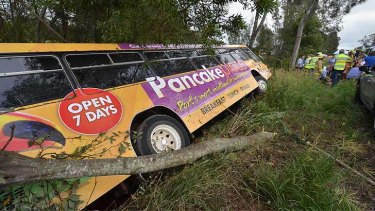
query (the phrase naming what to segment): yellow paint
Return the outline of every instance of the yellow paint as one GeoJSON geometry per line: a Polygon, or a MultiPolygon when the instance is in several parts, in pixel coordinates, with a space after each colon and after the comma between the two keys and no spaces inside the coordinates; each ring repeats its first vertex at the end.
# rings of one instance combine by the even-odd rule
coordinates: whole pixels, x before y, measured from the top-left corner
{"type": "Polygon", "coordinates": [[[118,44],[104,44],[82,43],[0,43],[0,53],[21,53],[44,52],[53,52],[76,51],[96,51],[115,50],[119,50],[118,44]]]}
{"type": "MultiPolygon", "coordinates": [[[[223,92],[182,119],[191,133],[200,127],[252,91],[257,87],[257,83],[252,76],[236,83],[235,85],[223,92]],[[204,115],[200,108],[220,98],[225,96],[225,102],[221,105],[216,107],[204,115]],[[234,90],[240,90],[238,94],[230,98],[228,94],[234,90]],[[245,91],[240,88],[247,85],[249,86],[245,91]]],[[[76,138],[79,135],[65,126],[61,121],[58,112],[59,104],[61,100],[52,101],[18,108],[17,112],[36,116],[49,122],[62,133],[66,140],[65,146],[54,147],[46,149],[44,153],[54,152],[59,153],[63,152],[70,153],[74,152],[78,147],[86,145],[92,142],[97,136],[87,135],[83,135],[80,139],[76,138]]],[[[133,119],[137,114],[143,111],[154,107],[154,105],[142,87],[140,83],[124,86],[106,90],[117,96],[121,103],[123,108],[123,115],[118,125],[111,129],[108,133],[120,131],[125,132],[130,130],[130,126],[133,119]]],[[[54,52],[77,51],[119,50],[118,44],[73,44],[69,43],[65,44],[57,43],[2,43],[0,46],[0,53],[54,52]]],[[[85,182],[81,184],[78,190],[78,194],[84,202],[81,206],[81,209],[117,185],[129,176],[123,175],[121,176],[111,176],[90,178],[85,182]]],[[[244,62],[252,69],[257,69],[265,78],[269,78],[270,74],[263,74],[270,70],[263,63],[257,63],[252,60],[244,62]]],[[[124,139],[118,138],[112,145],[106,140],[91,152],[100,152],[105,148],[107,149],[114,145],[121,143],[124,139]]],[[[111,158],[119,156],[118,147],[113,147],[99,158],[111,158]]],[[[39,150],[30,150],[19,153],[27,156],[34,157],[38,155],[39,150]]],[[[8,115],[0,115],[0,125],[5,124],[10,121],[8,115]]],[[[128,149],[122,157],[135,157],[136,155],[132,149],[128,149]]],[[[247,47],[243,45],[233,45],[225,47],[247,47]]],[[[125,139],[130,144],[130,136],[125,139]]],[[[13,118],[12,120],[18,120],[13,118]]]]}
{"type": "Polygon", "coordinates": [[[223,111],[241,99],[252,91],[258,86],[256,81],[255,81],[254,77],[250,77],[250,78],[244,80],[238,83],[232,87],[222,93],[197,109],[188,115],[183,118],[183,120],[189,130],[189,131],[193,132],[202,126],[210,120],[215,117],[223,111]],[[221,105],[210,111],[209,113],[203,114],[200,109],[206,105],[209,104],[214,101],[221,98],[221,97],[225,97],[226,101],[221,105]],[[247,84],[251,86],[250,87],[244,91],[240,91],[239,94],[232,98],[229,98],[228,95],[230,93],[234,90],[240,90],[240,87],[247,85],[247,84]]]}

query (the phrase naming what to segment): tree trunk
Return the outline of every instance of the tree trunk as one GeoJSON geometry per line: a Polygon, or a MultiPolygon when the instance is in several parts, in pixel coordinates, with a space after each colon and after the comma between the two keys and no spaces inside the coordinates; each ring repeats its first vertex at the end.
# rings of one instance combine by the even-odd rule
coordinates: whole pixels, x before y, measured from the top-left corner
{"type": "MultiPolygon", "coordinates": [[[[258,24],[260,25],[257,25],[258,21],[257,20],[254,22],[254,26],[252,31],[249,43],[249,47],[252,48],[255,42],[257,36],[264,24],[267,14],[267,12],[264,12],[263,16],[260,23],[258,24]]],[[[258,17],[256,18],[259,18],[259,14],[258,17]]]]}
{"type": "MultiPolygon", "coordinates": [[[[41,42],[41,22],[37,17],[36,22],[37,22],[36,25],[36,41],[37,43],[41,42]]],[[[38,16],[42,18],[43,19],[44,19],[47,9],[47,7],[42,8],[41,10],[41,14],[39,15],[39,11],[37,7],[35,5],[34,10],[35,14],[38,14],[38,16]]]]}
{"type": "Polygon", "coordinates": [[[37,159],[28,157],[12,152],[0,151],[0,187],[13,184],[50,179],[62,179],[112,175],[131,175],[155,171],[178,166],[193,162],[200,158],[210,154],[222,151],[237,151],[258,144],[264,144],[264,141],[273,138],[275,133],[258,133],[250,136],[230,138],[220,138],[210,141],[201,142],[179,150],[158,154],[136,157],[100,159],[75,160],[37,159]]]}
{"type": "Polygon", "coordinates": [[[289,68],[292,70],[294,70],[297,59],[298,54],[302,37],[304,28],[306,22],[310,19],[317,9],[319,0],[312,0],[310,6],[309,4],[308,8],[305,12],[299,23],[297,31],[296,39],[292,55],[290,61],[289,68]]]}
{"type": "Polygon", "coordinates": [[[57,36],[64,42],[68,42],[67,40],[56,31],[42,18],[34,11],[33,12],[33,13],[36,17],[49,31],[53,33],[57,36]]]}
{"type": "Polygon", "coordinates": [[[250,38],[248,46],[250,48],[252,48],[254,41],[252,38],[255,30],[256,30],[258,24],[259,16],[260,15],[258,11],[256,11],[256,14],[254,20],[252,31],[250,37],[250,38]]]}
{"type": "Polygon", "coordinates": [[[13,42],[17,42],[19,40],[15,40],[16,37],[18,37],[16,33],[16,24],[17,26],[15,19],[14,11],[14,7],[16,7],[16,3],[12,3],[12,0],[9,0],[9,6],[11,18],[12,26],[12,40],[13,42]]]}

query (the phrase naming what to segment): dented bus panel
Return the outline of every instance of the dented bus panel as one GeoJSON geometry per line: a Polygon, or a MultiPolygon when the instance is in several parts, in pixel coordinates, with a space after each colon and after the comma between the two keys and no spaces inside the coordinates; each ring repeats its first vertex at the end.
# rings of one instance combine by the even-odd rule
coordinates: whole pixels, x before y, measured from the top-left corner
{"type": "MultiPolygon", "coordinates": [[[[95,44],[21,43],[17,44],[3,43],[0,47],[0,147],[8,151],[13,151],[31,157],[53,158],[49,155],[73,155],[80,151],[83,157],[95,158],[132,157],[178,149],[186,146],[191,142],[186,135],[192,133],[233,104],[255,90],[258,86],[254,73],[267,79],[272,75],[267,67],[244,45],[235,45],[215,46],[216,55],[206,55],[201,45],[175,45],[95,44]],[[151,120],[156,123],[150,129],[145,122],[151,120]],[[13,133],[12,141],[7,143],[13,133]]],[[[77,193],[83,202],[79,208],[83,208],[126,179],[129,175],[92,177],[81,181],[77,193]]]]}

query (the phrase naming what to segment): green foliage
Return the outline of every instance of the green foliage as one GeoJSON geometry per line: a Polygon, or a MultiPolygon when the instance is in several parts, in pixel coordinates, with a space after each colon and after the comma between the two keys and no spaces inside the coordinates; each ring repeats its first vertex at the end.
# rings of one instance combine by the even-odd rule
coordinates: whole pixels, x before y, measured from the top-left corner
{"type": "MultiPolygon", "coordinates": [[[[139,189],[138,194],[133,197],[134,200],[125,208],[131,210],[135,209],[158,210],[220,210],[225,208],[231,210],[236,209],[232,205],[232,200],[238,200],[244,203],[251,198],[251,191],[240,185],[244,183],[240,175],[239,171],[232,167],[232,162],[238,158],[233,154],[227,155],[217,155],[209,159],[205,159],[195,163],[188,168],[184,168],[181,172],[163,181],[156,177],[139,189]]],[[[245,205],[248,210],[250,208],[245,205]]]]}
{"type": "Polygon", "coordinates": [[[39,210],[43,209],[58,210],[77,210],[78,205],[83,202],[79,200],[79,196],[75,194],[76,190],[80,183],[85,179],[70,179],[68,180],[49,180],[38,182],[30,183],[19,185],[15,185],[9,188],[2,190],[0,197],[1,204],[0,205],[0,209],[11,210],[39,210]]]}
{"type": "Polygon", "coordinates": [[[268,62],[272,62],[273,58],[274,60],[272,53],[273,55],[275,41],[275,37],[276,37],[274,33],[268,26],[264,26],[260,31],[259,35],[257,37],[257,44],[253,51],[257,53],[258,55],[262,57],[264,61],[268,62]]]}
{"type": "Polygon", "coordinates": [[[371,122],[357,105],[353,103],[355,84],[350,81],[343,81],[334,87],[328,87],[311,75],[300,72],[276,71],[270,81],[266,94],[253,100],[249,99],[244,99],[239,109],[224,118],[214,121],[210,127],[203,131],[204,136],[198,140],[205,141],[219,137],[228,137],[248,135],[255,132],[266,131],[277,132],[278,136],[274,141],[264,143],[244,151],[234,153],[209,156],[183,169],[179,174],[167,174],[167,180],[152,180],[137,193],[126,209],[151,209],[174,210],[178,209],[211,210],[266,210],[270,209],[291,210],[356,210],[370,208],[372,187],[367,185],[360,186],[360,190],[356,189],[361,180],[345,172],[330,159],[311,149],[306,150],[303,144],[308,141],[328,151],[340,159],[353,165],[371,169],[372,163],[360,163],[356,164],[357,160],[368,160],[366,152],[372,155],[374,149],[364,143],[372,138],[372,129],[371,122]],[[369,122],[367,131],[362,128],[365,121],[369,122]],[[358,199],[365,194],[370,196],[366,199],[358,199]]]}
{"type": "MultiPolygon", "coordinates": [[[[78,207],[82,202],[77,194],[77,189],[82,183],[86,182],[88,178],[82,178],[78,179],[44,180],[29,183],[10,186],[2,189],[0,195],[0,210],[46,210],[77,210],[78,207]]],[[[64,151],[58,153],[44,152],[49,148],[42,148],[43,143],[48,137],[35,140],[30,140],[28,144],[38,146],[40,149],[37,158],[58,159],[74,159],[78,160],[83,159],[90,159],[102,157],[110,152],[111,148],[115,147],[119,153],[118,157],[120,157],[130,148],[130,144],[126,141],[129,136],[129,132],[116,131],[118,132],[105,132],[101,133],[95,138],[89,141],[89,143],[85,145],[79,146],[72,152],[68,153],[64,151]],[[110,147],[102,147],[103,143],[107,142],[110,142],[110,147]]],[[[80,136],[74,138],[76,141],[81,142],[87,141],[80,136]]]]}
{"type": "Polygon", "coordinates": [[[130,42],[142,44],[147,43],[192,43],[215,44],[219,43],[224,32],[236,33],[240,29],[244,28],[244,22],[241,15],[234,15],[227,18],[227,5],[231,0],[157,0],[153,1],[145,0],[136,1],[130,0],[119,1],[115,0],[104,1],[92,0],[75,1],[71,0],[38,0],[34,1],[11,1],[0,4],[0,8],[3,13],[0,17],[0,28],[5,32],[0,34],[0,41],[5,42],[62,42],[66,41],[71,42],[130,42]]]}
{"type": "Polygon", "coordinates": [[[367,35],[366,35],[361,39],[359,41],[362,45],[363,48],[366,48],[375,46],[375,33],[367,35]]]}
{"type": "Polygon", "coordinates": [[[317,153],[307,152],[296,156],[293,160],[288,162],[280,169],[273,169],[266,165],[263,166],[257,175],[256,184],[257,191],[261,194],[265,201],[269,201],[271,206],[275,209],[280,210],[360,210],[351,196],[339,189],[336,184],[341,183],[339,172],[335,168],[334,161],[317,153]]]}

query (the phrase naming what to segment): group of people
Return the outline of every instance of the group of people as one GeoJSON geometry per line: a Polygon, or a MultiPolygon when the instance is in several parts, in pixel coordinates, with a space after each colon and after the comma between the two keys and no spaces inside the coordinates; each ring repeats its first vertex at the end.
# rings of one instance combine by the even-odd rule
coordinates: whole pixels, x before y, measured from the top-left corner
{"type": "Polygon", "coordinates": [[[340,49],[337,55],[326,55],[320,52],[316,56],[312,55],[302,56],[298,59],[296,66],[297,70],[307,70],[318,75],[319,75],[319,79],[324,80],[329,82],[333,85],[337,84],[340,79],[352,79],[357,78],[361,75],[360,67],[364,66],[368,66],[370,68],[375,65],[375,51],[370,52],[369,55],[365,55],[364,51],[358,50],[351,50],[346,54],[344,49],[340,49]]]}

